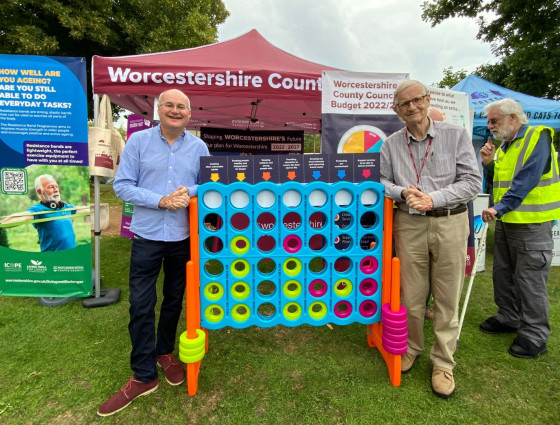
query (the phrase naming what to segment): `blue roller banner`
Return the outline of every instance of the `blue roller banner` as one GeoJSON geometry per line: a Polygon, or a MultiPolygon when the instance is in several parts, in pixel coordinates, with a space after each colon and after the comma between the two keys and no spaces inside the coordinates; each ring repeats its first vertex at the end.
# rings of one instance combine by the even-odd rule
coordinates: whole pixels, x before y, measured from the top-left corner
{"type": "Polygon", "coordinates": [[[0,288],[0,295],[55,297],[84,297],[92,294],[91,225],[89,219],[90,201],[88,162],[87,102],[86,95],[86,64],[84,58],[31,56],[23,55],[0,55],[0,288]]]}

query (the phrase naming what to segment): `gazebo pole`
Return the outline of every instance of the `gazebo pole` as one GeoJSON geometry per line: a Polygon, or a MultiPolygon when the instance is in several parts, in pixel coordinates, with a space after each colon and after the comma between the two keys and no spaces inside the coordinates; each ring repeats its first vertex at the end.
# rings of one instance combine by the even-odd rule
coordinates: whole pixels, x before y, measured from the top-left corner
{"type": "MultiPolygon", "coordinates": [[[[100,227],[100,199],[99,176],[94,175],[94,262],[95,267],[94,280],[94,297],[90,297],[83,299],[82,304],[84,308],[89,308],[105,306],[113,304],[119,301],[121,292],[120,288],[115,288],[103,290],[100,289],[101,283],[100,239],[101,232],[100,227]]],[[[94,126],[98,126],[99,95],[94,94],[94,126]]]]}

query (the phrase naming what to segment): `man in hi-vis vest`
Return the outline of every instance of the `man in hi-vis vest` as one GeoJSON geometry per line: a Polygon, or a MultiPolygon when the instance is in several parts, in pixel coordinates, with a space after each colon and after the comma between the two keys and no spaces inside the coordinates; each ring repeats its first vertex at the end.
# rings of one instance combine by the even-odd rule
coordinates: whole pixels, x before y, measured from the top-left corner
{"type": "Polygon", "coordinates": [[[481,331],[493,334],[508,333],[518,333],[508,351],[513,356],[521,358],[535,358],[547,352],[546,344],[550,335],[548,298],[546,286],[551,264],[553,247],[552,232],[553,221],[560,218],[560,186],[558,160],[552,141],[554,133],[552,129],[544,126],[530,127],[520,104],[512,99],[503,99],[487,105],[484,109],[489,129],[497,140],[503,141],[497,151],[490,138],[480,151],[483,164],[493,177],[494,206],[483,211],[482,218],[486,223],[496,219],[494,238],[494,252],[493,275],[494,299],[499,311],[480,325],[481,331]]]}

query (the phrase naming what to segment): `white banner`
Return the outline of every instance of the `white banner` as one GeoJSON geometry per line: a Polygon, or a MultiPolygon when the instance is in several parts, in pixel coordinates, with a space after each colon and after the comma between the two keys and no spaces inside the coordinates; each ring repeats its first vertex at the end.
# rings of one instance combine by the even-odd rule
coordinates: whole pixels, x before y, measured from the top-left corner
{"type": "Polygon", "coordinates": [[[560,222],[559,220],[555,220],[552,230],[554,247],[553,246],[552,261],[552,265],[555,266],[560,266],[560,222]]]}
{"type": "Polygon", "coordinates": [[[472,123],[472,115],[469,109],[469,102],[467,93],[453,91],[434,87],[428,87],[430,92],[430,115],[434,120],[445,121],[461,126],[467,130],[472,139],[473,126],[472,123]]]}
{"type": "Polygon", "coordinates": [[[323,71],[322,108],[322,153],[326,154],[337,153],[377,153],[386,137],[402,127],[402,123],[392,109],[393,99],[393,94],[398,84],[408,78],[408,74],[368,73],[360,73],[345,71],[323,71]]]}
{"type": "Polygon", "coordinates": [[[374,115],[383,114],[394,114],[392,108],[394,91],[400,82],[408,78],[408,74],[388,73],[361,73],[346,71],[323,71],[322,86],[322,113],[374,115]]]}

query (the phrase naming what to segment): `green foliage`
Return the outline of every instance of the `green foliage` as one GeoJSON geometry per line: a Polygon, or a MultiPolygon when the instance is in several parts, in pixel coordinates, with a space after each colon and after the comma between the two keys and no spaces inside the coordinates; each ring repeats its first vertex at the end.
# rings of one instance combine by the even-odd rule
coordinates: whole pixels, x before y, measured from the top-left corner
{"type": "Polygon", "coordinates": [[[462,69],[455,72],[452,66],[451,66],[443,70],[444,75],[441,81],[437,83],[437,87],[447,89],[449,89],[454,86],[462,80],[467,77],[467,71],[462,69]]]}
{"type": "MultiPolygon", "coordinates": [[[[89,1],[43,0],[2,0],[0,4],[0,54],[24,54],[54,56],[86,57],[88,73],[87,83],[89,87],[87,93],[91,92],[90,63],[92,55],[109,56],[130,55],[189,48],[216,42],[218,35],[218,25],[224,22],[229,14],[221,0],[176,0],[162,2],[158,0],[103,0],[89,1]]],[[[91,102],[89,106],[91,116],[92,107],[91,102]]]]}
{"type": "MultiPolygon", "coordinates": [[[[99,186],[101,202],[106,203],[113,206],[122,206],[123,201],[116,196],[114,192],[112,184],[100,184],[99,186]]],[[[91,191],[91,203],[94,204],[93,194],[94,190],[92,186],[91,191]]]]}
{"type": "Polygon", "coordinates": [[[229,14],[221,0],[199,0],[195,2],[186,0],[169,1],[164,4],[157,0],[100,0],[87,2],[52,0],[7,0],[0,4],[0,53],[34,54],[47,55],[82,56],[89,58],[93,55],[126,55],[187,48],[217,41],[217,26],[225,21],[229,14]]]}
{"type": "Polygon", "coordinates": [[[121,136],[126,142],[127,136],[126,128],[123,126],[119,127],[117,127],[117,129],[121,135],[121,136]]]}
{"type": "MultiPolygon", "coordinates": [[[[0,297],[0,340],[7,343],[0,344],[0,423],[7,425],[32,424],[187,424],[349,424],[467,424],[471,425],[558,424],[560,398],[557,384],[560,379],[560,337],[556,329],[560,316],[560,267],[553,267],[549,278],[550,318],[553,330],[549,343],[549,353],[535,360],[517,359],[506,353],[514,335],[490,335],[479,332],[478,324],[495,312],[491,278],[492,256],[492,234],[490,230],[485,270],[476,275],[455,360],[456,394],[447,401],[433,395],[430,386],[431,363],[428,349],[433,343],[432,322],[425,321],[426,350],[410,373],[402,376],[399,388],[390,384],[386,367],[380,354],[367,345],[365,326],[357,324],[347,326],[315,327],[310,326],[236,329],[226,328],[209,332],[209,350],[202,360],[196,397],[188,397],[186,384],[176,387],[168,386],[161,372],[158,391],[133,401],[131,405],[111,418],[101,419],[95,413],[100,404],[120,388],[129,378],[130,339],[128,333],[128,272],[131,241],[120,236],[102,235],[100,251],[103,288],[121,288],[121,302],[106,307],[86,309],[77,301],[53,308],[41,306],[34,297],[0,297]]],[[[185,313],[183,309],[178,333],[185,331],[185,313]]],[[[158,287],[158,312],[162,297],[161,278],[158,287]]]]}
{"type": "Polygon", "coordinates": [[[304,134],[304,153],[319,153],[321,148],[321,135],[319,134],[304,134]]]}
{"type": "Polygon", "coordinates": [[[555,99],[560,98],[560,3],[556,0],[537,0],[529,2],[517,0],[488,1],[484,0],[430,0],[423,3],[422,7],[423,11],[422,18],[434,26],[449,18],[456,17],[476,18],[479,26],[477,38],[492,44],[492,50],[501,61],[496,64],[482,64],[475,73],[493,82],[511,89],[535,96],[555,99]]]}
{"type": "Polygon", "coordinates": [[[7,247],[9,247],[9,243],[6,231],[6,229],[2,228],[0,228],[0,246],[7,247]]]}

